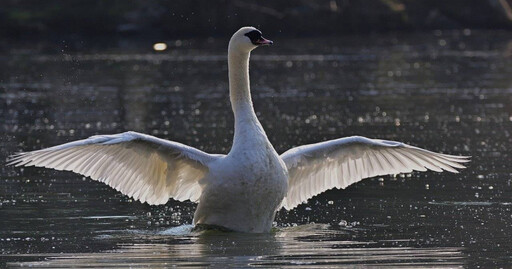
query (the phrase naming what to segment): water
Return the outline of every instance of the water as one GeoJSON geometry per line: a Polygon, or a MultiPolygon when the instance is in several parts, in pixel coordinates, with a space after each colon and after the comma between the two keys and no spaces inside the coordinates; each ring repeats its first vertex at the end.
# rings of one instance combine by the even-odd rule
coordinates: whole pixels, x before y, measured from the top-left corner
{"type": "MultiPolygon", "coordinates": [[[[293,146],[357,134],[369,137],[402,141],[435,151],[474,156],[468,168],[457,174],[428,172],[368,179],[343,190],[332,190],[313,198],[293,211],[278,211],[275,232],[267,235],[196,233],[190,231],[195,204],[170,201],[165,205],[151,206],[133,201],[102,184],[72,173],[35,168],[0,167],[0,265],[46,267],[95,267],[158,266],[223,267],[228,264],[238,267],[398,267],[509,267],[512,260],[512,198],[510,160],[512,121],[512,34],[504,32],[453,31],[418,34],[306,39],[274,39],[277,46],[255,50],[251,64],[251,74],[256,111],[277,151],[282,152],[293,146]]],[[[150,52],[152,46],[128,43],[82,48],[67,44],[2,44],[0,76],[0,160],[17,151],[38,149],[94,135],[134,130],[181,142],[214,153],[227,153],[231,143],[233,122],[227,91],[226,40],[172,41],[169,51],[161,54],[150,52]]]]}

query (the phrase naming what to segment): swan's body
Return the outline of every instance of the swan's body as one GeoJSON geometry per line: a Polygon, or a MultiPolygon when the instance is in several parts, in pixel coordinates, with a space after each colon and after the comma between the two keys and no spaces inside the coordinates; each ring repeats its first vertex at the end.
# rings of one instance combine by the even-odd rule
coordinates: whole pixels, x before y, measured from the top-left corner
{"type": "Polygon", "coordinates": [[[335,187],[342,188],[368,177],[426,170],[458,172],[453,168],[465,168],[460,164],[468,161],[467,157],[455,156],[436,153],[397,142],[371,139],[356,136],[303,146],[292,149],[279,156],[268,139],[254,112],[250,95],[248,70],[250,53],[255,47],[272,43],[262,37],[259,31],[251,27],[244,27],[235,33],[230,41],[228,54],[229,66],[230,97],[235,117],[235,131],[232,149],[227,155],[210,154],[182,144],[134,132],[129,132],[113,135],[102,135],[36,151],[13,155],[10,164],[45,167],[76,172],[105,183],[137,200],[151,204],[165,204],[170,197],[180,201],[189,200],[199,203],[194,216],[194,224],[215,225],[242,232],[269,232],[276,212],[282,207],[290,209],[324,191],[335,187]]]}

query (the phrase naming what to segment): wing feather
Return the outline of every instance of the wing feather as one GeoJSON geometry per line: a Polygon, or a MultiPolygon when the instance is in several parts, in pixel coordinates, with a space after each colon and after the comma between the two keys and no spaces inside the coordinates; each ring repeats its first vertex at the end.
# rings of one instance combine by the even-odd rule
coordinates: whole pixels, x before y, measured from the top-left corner
{"type": "Polygon", "coordinates": [[[87,139],[76,141],[45,149],[29,152],[18,153],[11,156],[8,163],[17,166],[35,166],[75,172],[107,184],[117,190],[137,200],[151,204],[164,204],[171,197],[179,201],[190,200],[195,202],[199,199],[202,189],[199,182],[208,171],[208,164],[222,157],[222,155],[212,155],[182,144],[134,132],[127,132],[122,134],[93,136],[87,139]]]}
{"type": "Polygon", "coordinates": [[[291,149],[281,155],[288,169],[289,175],[289,185],[288,192],[281,205],[286,209],[291,209],[315,195],[332,188],[344,188],[367,177],[390,174],[407,173],[414,171],[422,171],[431,170],[439,172],[446,171],[457,173],[457,169],[466,168],[462,163],[469,162],[469,156],[457,156],[438,153],[404,144],[399,142],[373,139],[355,136],[302,146],[291,149]]]}

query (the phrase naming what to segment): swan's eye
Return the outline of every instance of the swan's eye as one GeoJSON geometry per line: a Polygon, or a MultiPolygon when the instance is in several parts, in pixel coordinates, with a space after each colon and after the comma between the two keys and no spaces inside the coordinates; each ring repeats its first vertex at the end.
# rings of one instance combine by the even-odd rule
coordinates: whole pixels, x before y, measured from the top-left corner
{"type": "Polygon", "coordinates": [[[254,45],[259,45],[258,41],[262,39],[262,34],[261,32],[257,30],[253,30],[245,34],[251,41],[254,45]]]}

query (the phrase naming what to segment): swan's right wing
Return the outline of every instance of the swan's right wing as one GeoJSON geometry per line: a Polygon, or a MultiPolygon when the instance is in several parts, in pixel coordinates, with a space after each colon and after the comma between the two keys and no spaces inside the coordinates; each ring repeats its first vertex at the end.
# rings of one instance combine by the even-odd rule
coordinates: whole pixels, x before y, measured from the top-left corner
{"type": "Polygon", "coordinates": [[[11,156],[9,163],[18,166],[33,166],[44,167],[75,172],[105,183],[119,191],[137,200],[151,204],[165,204],[171,197],[179,201],[190,200],[197,203],[202,191],[199,181],[207,174],[209,164],[218,159],[221,155],[211,155],[197,149],[178,143],[135,132],[127,132],[119,134],[94,136],[90,138],[31,152],[24,152],[11,156]]]}
{"type": "Polygon", "coordinates": [[[433,152],[399,142],[365,138],[366,137],[354,136],[293,148],[280,155],[288,168],[289,176],[289,185],[287,195],[283,201],[282,206],[288,210],[293,208],[310,198],[329,189],[336,188],[342,189],[365,178],[381,175],[404,173],[409,173],[414,170],[421,171],[431,170],[440,172],[444,170],[457,173],[454,168],[465,168],[462,164],[469,161],[468,157],[449,155],[433,152]]]}

